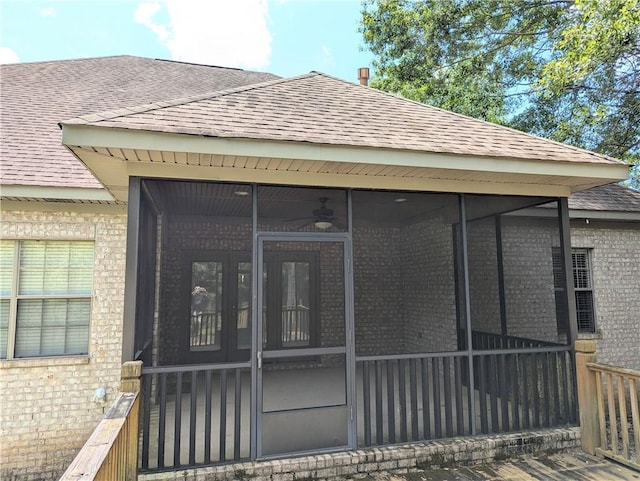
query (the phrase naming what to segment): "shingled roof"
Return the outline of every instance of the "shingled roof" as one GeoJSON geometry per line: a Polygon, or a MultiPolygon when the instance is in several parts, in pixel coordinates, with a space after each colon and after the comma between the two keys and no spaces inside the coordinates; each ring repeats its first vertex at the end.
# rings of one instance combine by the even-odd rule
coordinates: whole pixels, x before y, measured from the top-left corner
{"type": "Polygon", "coordinates": [[[212,137],[253,139],[407,150],[414,151],[515,159],[603,164],[615,164],[617,160],[598,154],[415,102],[384,92],[354,84],[319,73],[313,73],[164,103],[154,103],[133,108],[103,112],[70,120],[64,124],[81,124],[132,130],[141,130],[212,137]]]}
{"type": "Polygon", "coordinates": [[[101,188],[100,184],[93,176],[61,143],[61,134],[58,123],[70,118],[101,111],[207,93],[279,78],[273,74],[128,56],[109,57],[4,65],[0,69],[1,140],[0,155],[0,184],[13,185],[101,188]]]}
{"type": "Polygon", "coordinates": [[[614,212],[640,212],[640,192],[624,187],[618,184],[611,184],[575,193],[569,199],[569,208],[575,210],[605,211],[614,212]]]}

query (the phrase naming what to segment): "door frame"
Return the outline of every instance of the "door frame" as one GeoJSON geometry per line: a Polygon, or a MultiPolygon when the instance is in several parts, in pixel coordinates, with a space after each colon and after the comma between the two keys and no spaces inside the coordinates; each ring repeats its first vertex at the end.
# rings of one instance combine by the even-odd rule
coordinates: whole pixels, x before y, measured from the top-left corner
{"type": "MultiPolygon", "coordinates": [[[[350,233],[257,232],[254,243],[253,284],[253,312],[251,361],[252,371],[251,420],[251,459],[275,459],[293,455],[314,454],[355,449],[357,444],[356,430],[357,426],[354,325],[352,255],[352,242],[350,233]],[[265,456],[262,452],[262,375],[261,366],[263,354],[262,337],[263,312],[261,307],[263,302],[263,285],[262,280],[264,261],[264,242],[308,242],[341,243],[343,247],[343,263],[345,310],[344,314],[345,324],[345,333],[344,348],[323,348],[315,347],[304,349],[305,355],[315,355],[335,353],[344,353],[346,382],[345,391],[347,409],[349,413],[347,431],[347,445],[330,448],[265,456]]],[[[290,356],[300,356],[300,349],[291,349],[290,356]]],[[[284,351],[271,351],[272,356],[280,356],[284,351]]],[[[319,262],[318,269],[322,268],[319,262]]]]}

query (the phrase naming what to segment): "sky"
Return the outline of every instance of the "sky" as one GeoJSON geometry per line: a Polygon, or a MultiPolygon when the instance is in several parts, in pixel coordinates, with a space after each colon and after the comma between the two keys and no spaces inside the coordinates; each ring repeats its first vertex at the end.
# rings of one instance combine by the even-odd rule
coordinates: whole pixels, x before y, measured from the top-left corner
{"type": "Polygon", "coordinates": [[[0,0],[0,63],[30,62],[126,54],[270,72],[285,77],[307,73],[314,70],[355,82],[358,68],[371,65],[372,57],[364,48],[358,28],[361,4],[358,0],[50,0],[0,0]]]}

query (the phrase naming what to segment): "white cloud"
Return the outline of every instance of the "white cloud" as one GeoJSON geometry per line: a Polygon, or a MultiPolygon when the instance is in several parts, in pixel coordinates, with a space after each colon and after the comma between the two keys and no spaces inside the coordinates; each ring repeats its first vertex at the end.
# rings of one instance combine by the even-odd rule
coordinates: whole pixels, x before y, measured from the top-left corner
{"type": "Polygon", "coordinates": [[[234,67],[261,69],[268,66],[271,53],[271,35],[267,26],[268,12],[267,0],[245,0],[204,2],[196,0],[164,0],[163,4],[157,1],[141,3],[135,13],[135,20],[155,32],[159,39],[170,51],[173,59],[184,61],[234,67]],[[154,18],[163,5],[166,9],[169,19],[167,26],[155,23],[154,18]]]}
{"type": "Polygon", "coordinates": [[[321,63],[326,66],[331,66],[335,65],[335,63],[330,48],[324,45],[321,48],[321,63]]]}
{"type": "Polygon", "coordinates": [[[161,6],[159,3],[151,2],[146,2],[139,5],[134,14],[134,20],[150,29],[158,36],[160,41],[162,42],[166,41],[169,35],[167,30],[164,26],[158,25],[153,22],[153,16],[160,10],[161,6]]]}
{"type": "Polygon", "coordinates": [[[20,61],[18,56],[12,49],[5,47],[0,47],[0,64],[4,64],[17,63],[20,61]]]}
{"type": "Polygon", "coordinates": [[[39,10],[39,14],[43,17],[54,17],[58,14],[57,13],[56,9],[52,7],[46,7],[48,8],[43,8],[39,10]]]}

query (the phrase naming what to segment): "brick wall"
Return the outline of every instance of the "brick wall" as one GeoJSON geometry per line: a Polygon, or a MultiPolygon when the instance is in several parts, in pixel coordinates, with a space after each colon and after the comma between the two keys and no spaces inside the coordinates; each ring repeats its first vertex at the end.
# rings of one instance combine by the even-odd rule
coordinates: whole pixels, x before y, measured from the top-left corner
{"type": "Polygon", "coordinates": [[[94,281],[88,356],[38,358],[0,361],[0,449],[1,455],[0,480],[55,480],[61,475],[102,417],[117,392],[121,361],[125,260],[126,216],[118,215],[3,211],[1,233],[2,239],[95,240],[94,281]],[[107,388],[107,407],[93,402],[94,389],[103,386],[107,388]]]}
{"type": "Polygon", "coordinates": [[[592,223],[588,225],[582,221],[574,221],[572,225],[572,247],[591,249],[592,274],[597,333],[593,335],[581,335],[580,337],[596,339],[598,361],[633,369],[640,370],[640,223],[619,224],[615,223],[592,223]]]}
{"type": "Polygon", "coordinates": [[[467,228],[469,273],[470,307],[472,323],[472,329],[498,334],[501,332],[496,243],[495,226],[493,217],[469,223],[467,228]]]}
{"type": "Polygon", "coordinates": [[[404,305],[402,295],[402,268],[400,260],[400,227],[389,226],[359,225],[354,227],[353,238],[354,303],[356,354],[361,356],[370,355],[396,354],[403,351],[404,337],[404,305]]]}
{"type": "MultiPolygon", "coordinates": [[[[84,356],[0,361],[0,450],[2,454],[0,478],[28,480],[55,479],[61,474],[107,409],[91,400],[96,387],[107,386],[107,403],[113,400],[119,379],[124,289],[126,215],[16,212],[4,211],[1,234],[4,239],[95,240],[95,273],[89,356],[84,356]]],[[[356,339],[359,355],[449,349],[446,342],[454,342],[455,310],[453,291],[453,256],[450,226],[431,222],[405,227],[359,226],[354,233],[356,291],[356,339]]],[[[640,224],[576,223],[572,227],[572,246],[591,249],[599,361],[640,369],[640,261],[640,224]]],[[[542,323],[532,324],[533,317],[546,319],[544,332],[554,332],[551,248],[559,243],[550,227],[527,220],[509,219],[503,226],[507,292],[507,306],[511,335],[539,336],[542,323]],[[530,282],[531,276],[538,280],[533,287],[530,282]]],[[[195,248],[251,250],[248,237],[238,235],[238,226],[197,226],[185,219],[174,231],[172,244],[182,249],[195,248]]],[[[168,271],[163,273],[160,304],[171,315],[171,286],[177,282],[168,271]]],[[[163,250],[163,262],[180,270],[179,250],[168,248],[163,250]]],[[[328,277],[321,280],[325,294],[338,284],[335,279],[328,277]]],[[[335,261],[337,253],[326,252],[335,261]]]]}
{"type": "Polygon", "coordinates": [[[553,342],[564,342],[564,336],[558,334],[557,326],[553,271],[552,251],[554,247],[560,247],[559,233],[557,220],[550,221],[526,218],[511,218],[503,216],[502,230],[503,254],[507,325],[509,335],[553,342]]]}
{"type": "Polygon", "coordinates": [[[440,218],[425,221],[402,228],[402,258],[403,274],[402,278],[405,319],[404,324],[405,348],[406,352],[425,352],[456,351],[457,344],[454,269],[452,231],[451,225],[440,218]]]}
{"type": "MultiPolygon", "coordinates": [[[[552,250],[560,246],[558,225],[556,220],[502,216],[502,235],[503,265],[507,329],[508,335],[552,342],[563,342],[564,337],[557,332],[557,325],[553,273],[552,250]]],[[[468,230],[471,307],[473,329],[499,334],[501,329],[495,221],[492,217],[470,223],[468,230]]]]}

